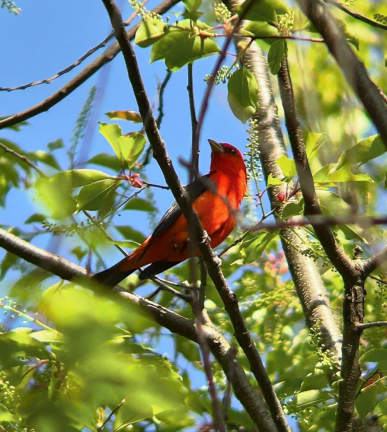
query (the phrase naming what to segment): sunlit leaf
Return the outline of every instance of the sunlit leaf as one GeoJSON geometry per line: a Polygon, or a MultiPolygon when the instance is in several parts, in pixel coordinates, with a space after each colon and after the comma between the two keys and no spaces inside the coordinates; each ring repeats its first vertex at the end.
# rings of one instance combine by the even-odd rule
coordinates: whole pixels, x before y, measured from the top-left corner
{"type": "Polygon", "coordinates": [[[267,182],[267,186],[268,188],[274,186],[280,185],[284,183],[283,181],[277,178],[273,177],[272,173],[270,173],[267,182]]]}
{"type": "Polygon", "coordinates": [[[153,17],[145,17],[142,21],[136,33],[135,39],[135,43],[141,47],[146,47],[151,45],[168,32],[168,27],[161,19],[153,17]]]}
{"type": "Polygon", "coordinates": [[[291,159],[286,156],[281,156],[281,157],[277,159],[277,163],[281,169],[282,173],[283,173],[284,177],[291,178],[295,176],[296,172],[296,168],[294,159],[291,159]]]}
{"type": "Polygon", "coordinates": [[[203,0],[183,0],[184,5],[186,8],[188,12],[192,13],[197,11],[201,5],[202,1],[203,0]]]}
{"type": "Polygon", "coordinates": [[[181,68],[186,64],[205,57],[219,53],[221,51],[218,45],[209,37],[195,36],[195,32],[206,31],[209,27],[205,24],[199,21],[195,22],[188,20],[179,21],[179,28],[174,28],[152,46],[150,62],[164,59],[168,69],[175,71],[181,68]]]}
{"type": "Polygon", "coordinates": [[[362,140],[354,146],[344,151],[344,152],[340,157],[338,162],[334,170],[337,171],[341,168],[346,165],[363,164],[385,153],[387,149],[380,136],[381,135],[373,135],[362,140]]]}
{"type": "Polygon", "coordinates": [[[236,8],[236,10],[239,16],[243,16],[244,19],[255,21],[262,21],[275,22],[277,21],[277,17],[276,13],[286,13],[287,9],[286,5],[280,0],[256,0],[252,2],[250,0],[246,0],[242,5],[236,8]]]}
{"type": "Polygon", "coordinates": [[[117,156],[121,161],[123,165],[127,165],[131,169],[145,147],[146,141],[145,137],[140,133],[134,133],[129,136],[123,135],[120,127],[115,124],[100,123],[100,132],[107,140],[111,145],[117,156]]]}
{"type": "Polygon", "coordinates": [[[336,168],[336,164],[332,164],[322,167],[318,172],[314,174],[313,178],[316,183],[336,183],[353,181],[360,182],[373,182],[372,178],[367,174],[354,174],[352,173],[349,165],[343,165],[338,171],[336,168]]]}

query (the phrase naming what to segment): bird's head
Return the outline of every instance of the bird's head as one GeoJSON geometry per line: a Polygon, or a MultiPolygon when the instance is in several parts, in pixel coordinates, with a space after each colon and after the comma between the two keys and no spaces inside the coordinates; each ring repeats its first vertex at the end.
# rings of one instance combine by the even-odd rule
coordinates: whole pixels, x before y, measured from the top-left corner
{"type": "Polygon", "coordinates": [[[242,153],[235,147],[230,144],[226,143],[219,143],[211,139],[208,140],[212,150],[211,157],[211,171],[220,170],[242,171],[246,172],[246,168],[242,153]]]}

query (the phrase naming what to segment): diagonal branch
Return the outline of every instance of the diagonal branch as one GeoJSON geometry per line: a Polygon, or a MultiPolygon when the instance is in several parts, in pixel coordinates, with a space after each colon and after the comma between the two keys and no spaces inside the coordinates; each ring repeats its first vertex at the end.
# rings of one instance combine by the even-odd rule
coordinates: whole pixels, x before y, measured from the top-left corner
{"type": "MultiPolygon", "coordinates": [[[[290,142],[296,165],[298,177],[305,205],[305,216],[321,216],[322,214],[315,190],[313,178],[307,157],[306,150],[302,134],[302,129],[299,120],[294,98],[294,93],[288,67],[288,63],[286,54],[283,59],[281,67],[278,74],[278,79],[281,98],[285,116],[286,125],[289,134],[290,142]]],[[[325,225],[314,225],[312,224],[313,228],[329,259],[344,278],[352,268],[352,262],[346,255],[336,241],[330,228],[325,225]]]]}
{"type": "Polygon", "coordinates": [[[261,358],[257,350],[252,337],[248,330],[238,306],[238,302],[236,297],[229,287],[220,268],[220,261],[210,246],[208,234],[204,232],[197,214],[192,208],[190,204],[174,169],[156,125],[146,93],[133,49],[125,32],[121,15],[113,0],[102,0],[108,12],[125,60],[129,78],[133,88],[148,139],[152,147],[154,156],[162,171],[166,181],[191,228],[194,235],[193,240],[198,246],[205,262],[210,276],[220,295],[234,327],[236,337],[247,357],[254,375],[258,382],[268,405],[274,421],[279,431],[290,431],[279,401],[275,393],[265,369],[261,358]]]}
{"type": "MultiPolygon", "coordinates": [[[[88,51],[72,64],[58,72],[52,77],[22,85],[14,87],[0,87],[0,91],[5,91],[10,92],[18,90],[22,90],[43,84],[48,84],[63,75],[69,72],[81,64],[85,60],[101,48],[105,47],[109,41],[114,37],[114,31],[111,31],[107,37],[97,45],[90,49],[88,51]]],[[[134,19],[137,16],[138,12],[134,12],[125,23],[125,26],[129,25],[134,19]]],[[[147,1],[149,0],[143,0],[142,7],[147,1]]]]}
{"type": "Polygon", "coordinates": [[[356,56],[352,49],[349,45],[343,33],[340,29],[324,3],[318,0],[297,0],[301,8],[314,26],[323,37],[329,50],[342,70],[352,88],[363,104],[387,147],[387,109],[377,87],[370,78],[364,65],[356,56]]]}
{"type": "MultiPolygon", "coordinates": [[[[236,360],[235,351],[228,343],[220,332],[211,326],[203,325],[203,332],[211,351],[218,361],[232,385],[235,395],[242,404],[256,425],[264,432],[273,432],[275,427],[265,406],[261,393],[256,392],[250,383],[240,363],[236,360]]],[[[90,280],[85,269],[35,246],[0,228],[0,247],[37,266],[65,280],[75,280],[90,289],[90,280]]],[[[118,295],[123,299],[141,307],[159,324],[171,331],[197,343],[197,333],[191,321],[166,308],[133,293],[121,290],[118,295]]]]}
{"type": "MultiPolygon", "coordinates": [[[[60,89],[43,101],[32,107],[26,110],[13,115],[1,121],[0,122],[0,130],[6,127],[9,127],[31,118],[39,114],[48,110],[60,102],[68,96],[94,74],[103,66],[114,59],[114,57],[120,52],[120,47],[118,43],[115,43],[110,47],[100,56],[87,66],[86,65],[85,69],[72,79],[60,89]]],[[[174,5],[178,3],[181,0],[164,0],[161,4],[154,8],[152,12],[163,14],[174,5]]],[[[139,25],[137,24],[127,31],[128,38],[133,39],[137,30],[139,25]]]]}
{"type": "Polygon", "coordinates": [[[374,255],[368,259],[364,261],[363,266],[363,270],[366,276],[368,276],[377,268],[385,262],[387,261],[387,247],[386,247],[378,253],[374,255]]]}

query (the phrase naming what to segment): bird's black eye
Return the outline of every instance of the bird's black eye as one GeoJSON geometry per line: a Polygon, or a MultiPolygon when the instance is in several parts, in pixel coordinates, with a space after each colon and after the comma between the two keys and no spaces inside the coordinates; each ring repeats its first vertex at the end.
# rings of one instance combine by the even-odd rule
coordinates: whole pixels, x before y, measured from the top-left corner
{"type": "Polygon", "coordinates": [[[237,154],[236,150],[234,149],[230,149],[231,154],[235,154],[233,155],[237,154]]]}

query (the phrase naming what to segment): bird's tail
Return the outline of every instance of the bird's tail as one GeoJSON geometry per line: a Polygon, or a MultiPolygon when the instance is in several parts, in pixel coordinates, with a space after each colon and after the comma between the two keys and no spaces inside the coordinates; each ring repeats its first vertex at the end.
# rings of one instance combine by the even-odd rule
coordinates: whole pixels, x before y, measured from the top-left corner
{"type": "MultiPolygon", "coordinates": [[[[120,270],[120,267],[123,261],[121,261],[109,268],[92,276],[92,279],[96,281],[101,284],[111,287],[113,287],[117,285],[128,276],[138,269],[123,270],[125,271],[120,270]]],[[[124,259],[127,260],[127,258],[124,259]]]]}

